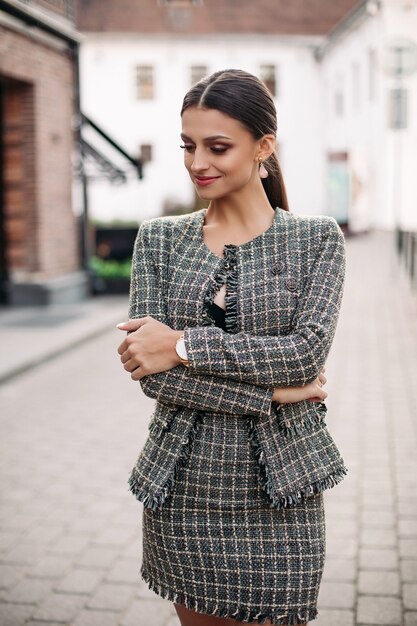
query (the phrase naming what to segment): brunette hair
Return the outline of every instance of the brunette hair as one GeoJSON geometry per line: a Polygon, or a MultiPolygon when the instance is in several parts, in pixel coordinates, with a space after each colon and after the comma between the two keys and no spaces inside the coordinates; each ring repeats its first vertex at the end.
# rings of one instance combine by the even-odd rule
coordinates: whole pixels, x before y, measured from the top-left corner
{"type": "MultiPolygon", "coordinates": [[[[254,75],[241,69],[227,69],[217,71],[197,82],[185,95],[181,110],[181,116],[186,109],[192,106],[218,110],[241,122],[257,141],[264,135],[272,133],[276,136],[277,126],[277,117],[276,108],[271,94],[262,81],[254,75]]],[[[285,186],[276,150],[265,160],[264,165],[269,174],[267,178],[262,178],[262,183],[270,204],[274,209],[277,207],[290,212],[285,186]]]]}

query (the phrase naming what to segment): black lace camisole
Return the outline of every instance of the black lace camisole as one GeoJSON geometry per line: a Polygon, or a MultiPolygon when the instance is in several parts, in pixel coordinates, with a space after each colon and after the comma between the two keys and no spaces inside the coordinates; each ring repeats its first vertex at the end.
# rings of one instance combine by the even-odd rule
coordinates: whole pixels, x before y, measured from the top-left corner
{"type": "Polygon", "coordinates": [[[224,330],[226,330],[225,319],[225,310],[214,302],[212,302],[208,307],[215,321],[215,325],[223,329],[224,330]]]}

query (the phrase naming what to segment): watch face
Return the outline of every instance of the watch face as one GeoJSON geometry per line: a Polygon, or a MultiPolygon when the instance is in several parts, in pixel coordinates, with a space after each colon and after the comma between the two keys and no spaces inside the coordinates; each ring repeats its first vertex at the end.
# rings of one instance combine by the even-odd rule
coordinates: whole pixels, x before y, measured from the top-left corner
{"type": "Polygon", "coordinates": [[[187,355],[184,340],[185,339],[181,338],[177,341],[176,346],[176,350],[179,357],[185,360],[187,360],[187,355]]]}

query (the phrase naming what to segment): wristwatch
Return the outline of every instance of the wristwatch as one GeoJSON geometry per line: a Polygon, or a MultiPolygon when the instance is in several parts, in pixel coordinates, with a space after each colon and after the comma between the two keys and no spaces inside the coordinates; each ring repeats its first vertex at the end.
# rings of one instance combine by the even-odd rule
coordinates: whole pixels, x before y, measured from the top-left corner
{"type": "Polygon", "coordinates": [[[184,335],[182,335],[177,339],[176,343],[175,348],[177,354],[181,360],[181,362],[184,366],[189,367],[189,361],[187,358],[187,354],[184,339],[184,335]]]}

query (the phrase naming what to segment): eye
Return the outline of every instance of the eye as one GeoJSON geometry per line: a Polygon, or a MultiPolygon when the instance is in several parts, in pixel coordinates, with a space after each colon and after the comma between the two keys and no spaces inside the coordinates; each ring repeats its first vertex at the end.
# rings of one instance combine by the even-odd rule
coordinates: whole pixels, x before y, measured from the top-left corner
{"type": "Polygon", "coordinates": [[[194,146],[186,144],[188,145],[180,145],[179,147],[186,150],[187,152],[191,152],[193,148],[193,147],[194,146]]]}
{"type": "Polygon", "coordinates": [[[224,146],[220,147],[214,147],[214,146],[211,148],[213,152],[218,153],[218,154],[226,152],[226,150],[229,148],[224,146]]]}

